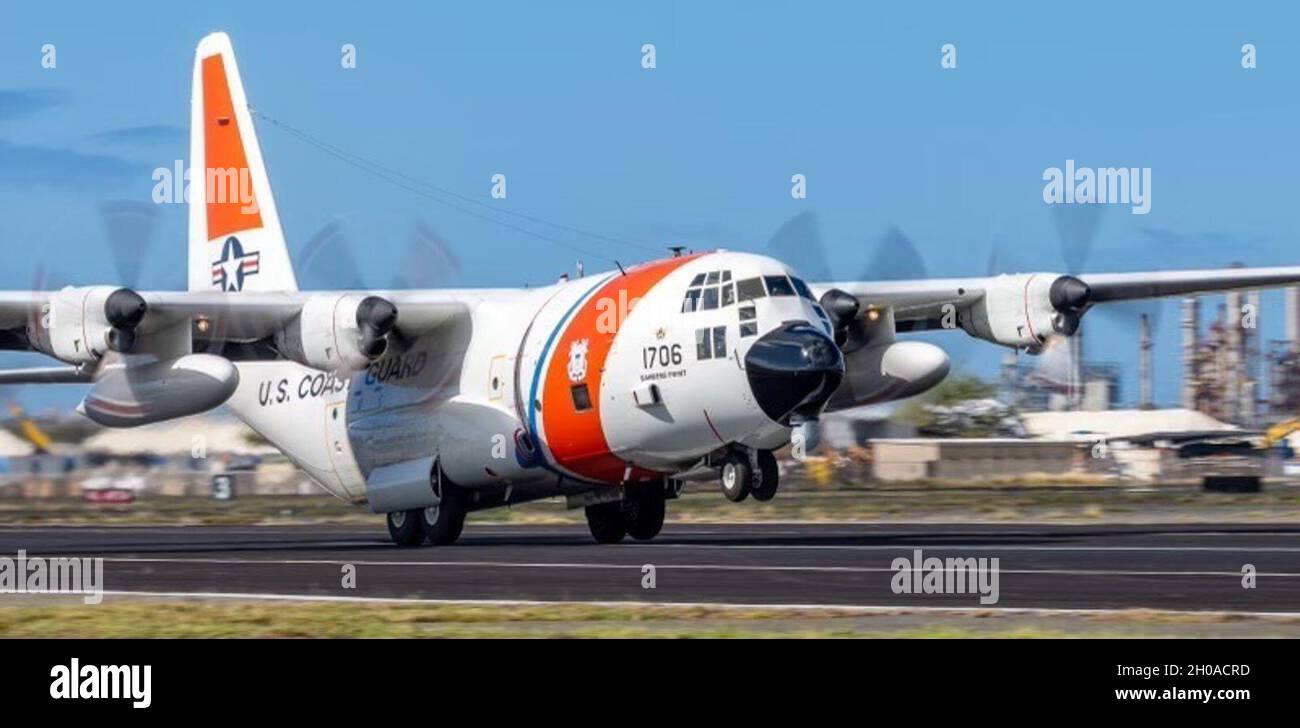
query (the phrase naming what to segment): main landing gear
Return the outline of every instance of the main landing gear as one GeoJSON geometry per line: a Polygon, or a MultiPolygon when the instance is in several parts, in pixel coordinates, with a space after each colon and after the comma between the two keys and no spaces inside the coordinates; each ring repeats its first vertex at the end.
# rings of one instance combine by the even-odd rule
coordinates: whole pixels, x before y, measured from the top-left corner
{"type": "Polygon", "coordinates": [[[732,502],[739,502],[752,495],[757,501],[764,502],[771,500],[776,494],[779,487],[779,469],[774,455],[768,450],[746,452],[734,449],[723,459],[720,478],[723,495],[732,502]]]}
{"type": "Polygon", "coordinates": [[[467,511],[463,489],[438,474],[434,477],[432,485],[435,495],[440,500],[437,504],[424,508],[387,513],[387,521],[390,537],[397,546],[412,547],[427,543],[431,545],[448,545],[453,543],[461,536],[467,511]]]}
{"type": "Polygon", "coordinates": [[[666,490],[662,484],[654,483],[628,487],[623,500],[587,506],[585,512],[591,534],[598,543],[605,544],[619,543],[627,534],[638,540],[645,541],[655,538],[662,528],[665,516],[666,490]]]}

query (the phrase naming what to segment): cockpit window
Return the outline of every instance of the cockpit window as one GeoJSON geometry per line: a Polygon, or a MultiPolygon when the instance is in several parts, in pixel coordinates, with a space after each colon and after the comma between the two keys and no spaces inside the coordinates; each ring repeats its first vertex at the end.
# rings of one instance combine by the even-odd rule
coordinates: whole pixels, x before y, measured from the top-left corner
{"type": "Polygon", "coordinates": [[[791,276],[790,280],[791,280],[799,296],[800,296],[809,300],[815,300],[807,284],[799,278],[791,276]]]}
{"type": "Polygon", "coordinates": [[[783,296],[795,296],[796,294],[788,279],[783,276],[765,276],[764,279],[766,283],[769,295],[774,297],[783,296]]]}
{"type": "Polygon", "coordinates": [[[687,313],[695,311],[697,308],[700,295],[700,289],[689,289],[683,301],[682,310],[683,313],[687,313]]]}
{"type": "Polygon", "coordinates": [[[766,297],[766,292],[761,278],[756,277],[740,280],[736,282],[736,289],[737,299],[741,301],[751,300],[766,297]]]}
{"type": "MultiPolygon", "coordinates": [[[[724,270],[697,274],[686,292],[681,309],[683,313],[705,310],[712,310],[728,306],[735,302],[735,293],[731,280],[731,271],[724,270]]],[[[763,295],[760,279],[753,279],[759,286],[759,296],[763,295]]]]}

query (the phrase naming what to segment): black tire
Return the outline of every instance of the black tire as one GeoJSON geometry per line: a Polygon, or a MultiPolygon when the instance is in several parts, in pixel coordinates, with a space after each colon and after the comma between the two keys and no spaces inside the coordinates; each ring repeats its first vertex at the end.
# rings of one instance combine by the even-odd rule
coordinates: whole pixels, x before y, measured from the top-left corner
{"type": "Polygon", "coordinates": [[[597,543],[604,544],[620,543],[627,533],[627,525],[624,517],[623,502],[610,502],[585,507],[585,512],[590,531],[597,543]]]}
{"type": "Polygon", "coordinates": [[[424,533],[421,527],[420,509],[391,512],[386,515],[387,524],[391,539],[398,547],[412,547],[421,545],[425,539],[424,533]]]}
{"type": "Polygon", "coordinates": [[[627,533],[637,540],[645,541],[653,539],[660,533],[664,522],[666,494],[662,484],[655,483],[641,486],[633,492],[628,493],[629,499],[623,502],[623,512],[627,533]]]}
{"type": "Polygon", "coordinates": [[[444,475],[440,487],[435,483],[435,490],[441,490],[439,504],[419,510],[419,522],[425,539],[432,545],[449,545],[456,542],[463,530],[466,513],[464,493],[459,487],[447,480],[444,475]]]}
{"type": "Polygon", "coordinates": [[[724,497],[733,502],[741,502],[750,494],[752,479],[752,469],[747,457],[741,453],[732,453],[724,460],[720,480],[724,497]]]}
{"type": "Polygon", "coordinates": [[[756,501],[764,502],[769,501],[776,495],[779,487],[779,468],[775,457],[771,451],[764,450],[757,453],[758,470],[750,493],[756,501]]]}

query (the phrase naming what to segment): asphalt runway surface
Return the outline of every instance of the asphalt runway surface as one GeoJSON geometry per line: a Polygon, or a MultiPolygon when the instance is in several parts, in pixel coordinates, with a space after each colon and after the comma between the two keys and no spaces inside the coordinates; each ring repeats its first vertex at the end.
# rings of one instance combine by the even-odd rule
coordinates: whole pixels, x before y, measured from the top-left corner
{"type": "Polygon", "coordinates": [[[758,605],[843,605],[885,607],[982,608],[978,594],[896,594],[892,588],[894,558],[915,556],[999,559],[997,608],[1093,609],[1146,608],[1201,611],[1300,612],[1300,526],[1216,524],[1176,525],[894,524],[668,524],[655,542],[594,545],[583,525],[545,526],[468,525],[459,545],[400,549],[390,544],[381,520],[373,526],[0,527],[0,556],[13,557],[20,548],[30,556],[92,556],[105,558],[104,590],[110,592],[296,595],[315,597],[612,602],[616,601],[758,605]],[[1255,589],[1243,588],[1243,567],[1254,566],[1255,589]],[[342,588],[348,564],[355,566],[356,588],[342,588]],[[653,565],[655,589],[643,588],[647,565],[653,565]]]}

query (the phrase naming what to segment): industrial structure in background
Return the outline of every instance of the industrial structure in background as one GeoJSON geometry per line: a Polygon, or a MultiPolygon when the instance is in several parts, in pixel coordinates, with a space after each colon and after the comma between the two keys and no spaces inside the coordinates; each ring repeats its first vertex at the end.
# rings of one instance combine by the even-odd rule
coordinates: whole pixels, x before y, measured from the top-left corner
{"type": "MultiPolygon", "coordinates": [[[[1222,422],[1258,429],[1300,415],[1300,287],[1285,290],[1285,340],[1263,342],[1258,328],[1261,308],[1259,291],[1227,293],[1221,297],[1212,319],[1205,319],[1203,296],[1181,299],[1182,381],[1180,408],[1202,412],[1222,422]]],[[[1062,345],[1060,352],[1047,351],[1039,357],[1024,357],[1009,351],[1003,361],[1000,378],[1003,399],[1021,411],[1097,411],[1122,407],[1121,367],[1115,363],[1087,361],[1081,354],[1081,340],[1062,345]]],[[[1135,318],[1139,360],[1137,409],[1155,409],[1153,374],[1153,324],[1150,313],[1142,313],[1135,318]]]]}
{"type": "MultiPolygon", "coordinates": [[[[1183,407],[1203,412],[1222,421],[1249,427],[1258,426],[1267,416],[1278,419],[1272,415],[1290,416],[1274,407],[1262,408],[1267,401],[1261,386],[1261,349],[1258,325],[1260,300],[1258,292],[1226,294],[1209,326],[1201,326],[1201,300],[1192,296],[1182,301],[1182,317],[1183,407]]],[[[1289,305],[1287,313],[1288,329],[1296,325],[1297,311],[1289,305]]],[[[1287,291],[1288,302],[1294,298],[1294,293],[1287,291]]],[[[1288,350],[1296,344],[1287,341],[1288,350]]]]}

